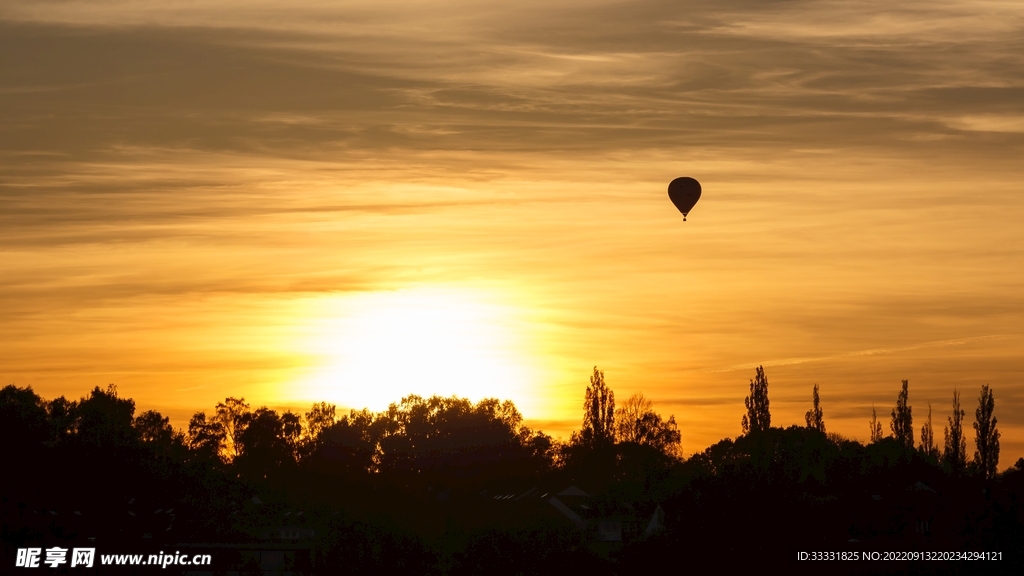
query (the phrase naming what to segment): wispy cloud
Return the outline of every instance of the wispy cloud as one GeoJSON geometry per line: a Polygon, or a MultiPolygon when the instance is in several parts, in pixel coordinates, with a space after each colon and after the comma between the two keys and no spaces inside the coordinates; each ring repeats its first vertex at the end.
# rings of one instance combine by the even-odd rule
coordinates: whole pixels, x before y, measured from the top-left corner
{"type": "Polygon", "coordinates": [[[799,357],[771,360],[743,365],[737,365],[715,370],[711,370],[707,372],[732,372],[747,369],[752,369],[758,366],[784,366],[802,364],[813,362],[819,362],[839,360],[843,359],[913,351],[931,348],[937,348],[962,345],[972,343],[995,340],[1003,340],[1011,338],[1020,338],[1022,334],[995,334],[989,335],[921,343],[905,346],[859,350],[824,356],[810,357],[799,357]]]}

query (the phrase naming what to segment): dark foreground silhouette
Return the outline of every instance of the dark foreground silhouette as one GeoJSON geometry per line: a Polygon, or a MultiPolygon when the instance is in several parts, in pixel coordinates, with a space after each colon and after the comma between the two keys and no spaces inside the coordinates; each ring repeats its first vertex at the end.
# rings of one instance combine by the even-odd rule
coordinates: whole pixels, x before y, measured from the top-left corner
{"type": "Polygon", "coordinates": [[[596,368],[585,396],[583,427],[565,444],[526,427],[510,401],[407,397],[380,414],[357,410],[338,418],[332,405],[319,404],[303,415],[251,407],[235,397],[192,419],[187,430],[175,431],[158,412],[135,413],[134,401],[99,387],[78,401],[40,399],[31,389],[8,386],[0,391],[0,437],[5,471],[2,476],[2,573],[137,574],[646,574],[677,570],[727,570],[739,566],[779,567],[788,572],[906,574],[1021,573],[1024,538],[1020,499],[1024,492],[1024,459],[1000,475],[943,466],[935,450],[920,450],[893,436],[865,445],[826,433],[816,394],[806,427],[771,428],[766,395],[752,383],[744,435],[718,443],[686,460],[678,458],[680,436],[673,419],[663,420],[641,396],[615,407],[614,396],[596,368]],[[42,549],[87,547],[97,549],[94,567],[16,568],[18,549],[42,549]],[[130,566],[130,555],[210,554],[211,566],[130,566]],[[882,560],[886,553],[1000,553],[999,560],[882,560]],[[846,555],[847,560],[800,561],[800,553],[846,555]],[[100,556],[123,555],[121,565],[101,565],[100,556]]]}

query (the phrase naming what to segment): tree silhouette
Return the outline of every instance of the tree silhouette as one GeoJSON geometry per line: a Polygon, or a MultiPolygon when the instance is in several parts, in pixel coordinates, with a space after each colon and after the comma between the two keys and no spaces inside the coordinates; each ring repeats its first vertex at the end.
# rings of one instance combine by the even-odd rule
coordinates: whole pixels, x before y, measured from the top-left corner
{"type": "Polygon", "coordinates": [[[301,439],[303,430],[302,423],[302,419],[300,415],[287,410],[280,416],[282,424],[282,428],[281,435],[285,442],[290,448],[293,459],[298,459],[300,455],[301,439]]]}
{"type": "Polygon", "coordinates": [[[768,394],[768,381],[764,373],[763,367],[759,366],[756,370],[756,377],[750,381],[750,394],[745,398],[744,403],[748,413],[742,417],[741,423],[743,434],[764,431],[770,428],[771,422],[768,394]]]}
{"type": "MultiPolygon", "coordinates": [[[[977,479],[951,474],[956,451],[964,470],[963,414],[956,391],[947,436],[946,473],[929,458],[909,457],[895,438],[884,438],[872,406],[871,446],[813,429],[822,418],[818,401],[805,426],[778,427],[720,442],[684,461],[665,456],[679,438],[673,417],[664,422],[641,393],[615,406],[601,372],[595,370],[588,392],[590,439],[599,426],[615,432],[605,445],[570,444],[561,451],[570,457],[554,463],[551,437],[530,430],[511,401],[409,396],[381,412],[353,411],[337,420],[335,407],[321,402],[304,415],[246,408],[236,425],[238,457],[225,463],[226,433],[219,419],[195,413],[183,438],[160,413],[150,410],[134,416],[134,401],[97,388],[79,402],[45,401],[30,389],[0,388],[0,453],[16,466],[4,479],[4,505],[0,507],[5,546],[64,546],[87,534],[124,548],[148,532],[155,547],[191,541],[229,548],[296,550],[283,567],[295,573],[330,573],[341,565],[358,573],[595,572],[636,572],[636,567],[656,569],[685,545],[726,552],[740,538],[755,552],[834,534],[869,540],[871,546],[914,546],[928,529],[921,520],[934,514],[941,521],[943,546],[1013,550],[1024,527],[1012,506],[1024,488],[1024,457],[998,479],[992,499],[979,498],[977,479]],[[599,523],[621,518],[621,539],[612,555],[593,549],[599,523]],[[266,538],[267,528],[288,526],[316,533],[316,539],[266,538]],[[584,532],[553,509],[553,496],[587,522],[584,532]],[[775,518],[772,530],[734,520],[744,514],[775,518]],[[297,438],[312,448],[296,459],[297,438]],[[315,555],[299,553],[307,541],[318,548],[315,555]],[[571,483],[587,491],[557,494],[571,483]],[[658,534],[642,535],[655,523],[658,534]],[[804,513],[791,514],[795,502],[804,513]]],[[[992,389],[982,386],[975,428],[978,446],[974,466],[989,476],[995,474],[998,441],[992,389]]],[[[246,552],[237,549],[219,572],[259,573],[258,562],[245,565],[246,552]]],[[[930,411],[921,435],[922,454],[935,450],[930,411]]],[[[747,400],[755,408],[760,389],[747,400]]]]}
{"type": "Polygon", "coordinates": [[[67,400],[63,395],[50,401],[45,404],[50,426],[50,437],[49,444],[53,446],[67,444],[77,431],[77,402],[67,400]]]}
{"type": "Polygon", "coordinates": [[[239,444],[241,435],[244,430],[245,423],[249,420],[249,405],[241,398],[227,397],[224,402],[216,404],[216,411],[213,419],[219,423],[224,432],[224,455],[229,462],[240,454],[239,444]]]}
{"type": "Polygon", "coordinates": [[[346,441],[356,450],[337,451],[355,458],[365,455],[369,448],[371,457],[367,465],[375,471],[428,484],[438,483],[453,486],[476,482],[484,479],[511,478],[529,476],[550,464],[551,446],[550,436],[536,434],[522,424],[523,418],[510,400],[484,399],[474,404],[466,398],[433,396],[429,398],[412,395],[402,399],[401,403],[390,405],[387,411],[374,415],[367,414],[372,420],[363,433],[345,418],[327,432],[328,448],[332,450],[335,439],[346,441]],[[368,435],[369,443],[363,440],[368,435]]]}
{"type": "Polygon", "coordinates": [[[152,410],[148,410],[135,417],[133,424],[142,443],[154,447],[169,447],[173,442],[175,435],[174,429],[170,425],[168,417],[164,417],[158,412],[152,410]]]}
{"type": "Polygon", "coordinates": [[[644,397],[641,393],[636,393],[615,409],[615,441],[621,443],[633,443],[653,447],[670,456],[678,456],[681,451],[680,444],[681,436],[673,414],[666,422],[654,411],[652,402],[644,397]]]}
{"type": "Polygon", "coordinates": [[[353,476],[370,472],[379,472],[381,462],[378,447],[381,426],[377,417],[366,408],[360,411],[350,410],[350,414],[343,416],[318,436],[312,452],[308,457],[308,461],[315,467],[325,468],[342,475],[353,476]]]}
{"type": "Polygon", "coordinates": [[[996,474],[1000,448],[999,443],[1000,434],[996,427],[997,421],[993,414],[994,408],[994,397],[989,385],[985,383],[980,390],[979,405],[976,411],[976,420],[974,424],[976,449],[974,456],[974,462],[986,479],[992,479],[996,474]]]}
{"type": "Polygon", "coordinates": [[[325,402],[319,402],[312,405],[310,410],[303,415],[300,422],[301,426],[299,438],[296,443],[297,447],[297,459],[301,460],[307,458],[323,445],[325,432],[337,421],[336,406],[325,402]]]}
{"type": "Polygon", "coordinates": [[[825,432],[825,425],[823,419],[823,412],[820,407],[819,390],[818,384],[815,384],[813,388],[812,397],[813,408],[804,414],[807,427],[817,430],[823,433],[825,432]]]}
{"type": "Polygon", "coordinates": [[[295,441],[298,436],[299,421],[297,415],[287,412],[283,415],[265,406],[254,411],[245,413],[239,423],[237,441],[237,455],[234,462],[242,474],[252,479],[266,478],[275,471],[287,465],[295,463],[295,441]]]}
{"type": "Polygon", "coordinates": [[[616,407],[615,414],[616,442],[637,442],[641,435],[640,424],[644,415],[649,412],[653,412],[653,403],[644,397],[641,392],[633,395],[620,405],[616,407]]]}
{"type": "Polygon", "coordinates": [[[877,414],[874,405],[872,407],[872,418],[869,422],[870,440],[871,444],[881,441],[883,437],[881,424],[877,420],[877,414]]]}
{"type": "Polygon", "coordinates": [[[50,432],[47,412],[43,400],[29,387],[22,389],[13,385],[9,385],[0,390],[0,440],[5,441],[5,445],[14,448],[31,450],[37,448],[50,437],[50,432]],[[17,437],[18,442],[7,442],[17,437]]]}
{"type": "Polygon", "coordinates": [[[892,418],[890,426],[894,437],[897,441],[908,449],[914,449],[914,435],[912,423],[912,409],[907,405],[908,397],[908,380],[902,380],[902,388],[898,396],[896,405],[891,414],[892,418]]]}
{"type": "Polygon", "coordinates": [[[921,433],[921,440],[919,446],[919,451],[931,457],[938,459],[940,454],[935,444],[934,431],[932,420],[932,410],[930,402],[928,404],[928,413],[927,422],[922,426],[921,433]]]}
{"type": "Polygon", "coordinates": [[[135,405],[133,399],[118,397],[116,385],[110,384],[104,392],[98,386],[93,389],[89,396],[80,400],[76,409],[77,421],[76,440],[82,444],[96,448],[115,448],[133,446],[139,437],[133,425],[135,405]]]}
{"type": "Polygon", "coordinates": [[[573,439],[587,445],[605,445],[614,443],[615,430],[614,425],[615,410],[614,393],[605,383],[603,371],[599,371],[595,365],[589,385],[585,391],[583,426],[578,436],[574,433],[573,439]]]}
{"type": "Polygon", "coordinates": [[[307,442],[315,442],[325,430],[329,429],[336,421],[336,405],[325,402],[313,403],[309,412],[305,412],[306,429],[305,433],[307,442]]]}
{"type": "Polygon", "coordinates": [[[962,426],[962,422],[965,412],[961,409],[958,391],[954,390],[952,407],[954,412],[948,419],[949,425],[944,430],[945,445],[943,455],[943,464],[955,474],[959,474],[964,471],[966,464],[966,442],[962,426]]]}
{"type": "Polygon", "coordinates": [[[185,439],[186,443],[193,452],[202,460],[209,462],[216,460],[220,460],[223,453],[226,440],[226,433],[220,422],[215,419],[208,420],[204,412],[197,412],[191,417],[185,439]]]}

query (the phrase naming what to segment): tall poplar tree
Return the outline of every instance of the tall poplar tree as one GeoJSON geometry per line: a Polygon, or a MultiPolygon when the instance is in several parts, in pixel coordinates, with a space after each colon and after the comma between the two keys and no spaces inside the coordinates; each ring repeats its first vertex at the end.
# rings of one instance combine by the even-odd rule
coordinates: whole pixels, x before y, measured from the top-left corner
{"type": "Polygon", "coordinates": [[[590,381],[590,385],[586,390],[584,404],[584,416],[581,432],[576,439],[590,445],[610,444],[614,443],[615,434],[614,417],[615,410],[614,393],[605,383],[603,371],[599,371],[595,365],[590,381]]]}
{"type": "Polygon", "coordinates": [[[870,443],[875,443],[880,441],[883,437],[881,423],[877,419],[876,407],[872,406],[872,418],[869,422],[870,436],[870,443]]]}
{"type": "Polygon", "coordinates": [[[944,441],[943,464],[956,474],[960,474],[964,471],[966,463],[966,442],[962,426],[963,418],[965,414],[960,405],[960,393],[954,389],[953,398],[953,413],[948,419],[948,426],[944,428],[944,441]]]}
{"type": "Polygon", "coordinates": [[[921,433],[921,438],[919,446],[919,451],[927,455],[935,458],[939,458],[939,453],[935,443],[934,430],[932,422],[932,410],[930,402],[928,404],[928,413],[927,422],[922,426],[921,433]]]}
{"type": "Polygon", "coordinates": [[[812,409],[805,413],[805,419],[807,427],[817,430],[823,433],[825,432],[825,425],[823,419],[823,411],[820,407],[819,388],[817,383],[813,386],[812,399],[812,409]]]}
{"type": "Polygon", "coordinates": [[[743,416],[741,422],[743,433],[748,434],[754,432],[764,431],[770,428],[770,417],[768,393],[768,382],[762,366],[756,368],[755,379],[750,380],[750,395],[745,398],[744,403],[747,409],[747,414],[743,416]]]}
{"type": "Polygon", "coordinates": [[[896,406],[891,413],[892,419],[890,425],[893,435],[897,441],[908,449],[914,449],[914,434],[912,422],[912,409],[908,405],[908,380],[903,380],[901,392],[899,393],[896,406]]]}
{"type": "Polygon", "coordinates": [[[989,385],[985,384],[981,389],[979,400],[979,406],[976,411],[976,420],[974,424],[976,449],[974,456],[975,464],[986,479],[992,479],[996,474],[1000,448],[999,443],[1000,434],[996,427],[997,421],[993,414],[994,408],[994,397],[989,385]]]}

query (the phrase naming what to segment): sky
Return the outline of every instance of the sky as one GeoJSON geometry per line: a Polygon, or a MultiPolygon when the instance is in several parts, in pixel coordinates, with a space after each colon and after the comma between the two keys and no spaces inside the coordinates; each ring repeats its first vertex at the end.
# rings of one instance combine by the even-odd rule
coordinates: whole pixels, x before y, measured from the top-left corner
{"type": "Polygon", "coordinates": [[[45,396],[76,398],[112,382],[141,409],[159,409],[178,426],[227,397],[301,411],[315,401],[376,410],[411,393],[511,398],[534,427],[564,438],[581,424],[583,392],[596,365],[620,401],[642,392],[663,416],[675,415],[687,455],[738,433],[755,367],[765,366],[773,425],[802,424],[817,383],[827,429],[865,442],[873,407],[885,429],[905,378],[918,435],[930,409],[940,442],[956,389],[971,423],[981,385],[991,385],[1002,440],[1001,469],[1024,455],[1024,6],[1011,1],[823,1],[439,2],[1,0],[0,10],[0,378],[45,396]],[[699,179],[704,193],[685,224],[666,196],[667,183],[680,175],[699,179]]]}

